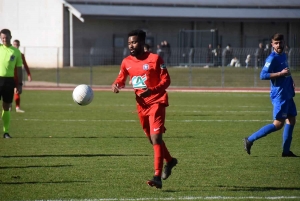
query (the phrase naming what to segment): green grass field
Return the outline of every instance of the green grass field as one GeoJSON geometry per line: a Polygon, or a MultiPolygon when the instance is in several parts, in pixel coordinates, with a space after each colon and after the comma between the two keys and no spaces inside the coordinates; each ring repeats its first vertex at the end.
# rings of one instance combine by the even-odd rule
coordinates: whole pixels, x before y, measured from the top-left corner
{"type": "MultiPolygon", "coordinates": [[[[167,131],[164,135],[164,139],[171,153],[179,162],[172,174],[163,184],[163,188],[159,190],[147,186],[145,181],[153,176],[153,150],[140,127],[135,110],[135,100],[132,92],[123,92],[116,94],[109,92],[95,92],[94,102],[87,106],[78,106],[72,100],[71,91],[24,91],[22,98],[22,107],[27,113],[16,113],[13,109],[10,133],[13,139],[0,139],[0,201],[15,200],[89,200],[93,201],[106,200],[262,200],[270,199],[285,200],[300,200],[300,158],[281,158],[282,129],[258,141],[253,145],[251,157],[244,151],[242,139],[255,131],[264,125],[272,122],[272,108],[269,98],[269,93],[191,93],[169,92],[170,104],[167,110],[166,125],[167,131]]],[[[300,124],[295,126],[292,147],[294,153],[300,155],[300,124]]],[[[296,104],[300,107],[300,94],[295,97],[296,104]]]]}

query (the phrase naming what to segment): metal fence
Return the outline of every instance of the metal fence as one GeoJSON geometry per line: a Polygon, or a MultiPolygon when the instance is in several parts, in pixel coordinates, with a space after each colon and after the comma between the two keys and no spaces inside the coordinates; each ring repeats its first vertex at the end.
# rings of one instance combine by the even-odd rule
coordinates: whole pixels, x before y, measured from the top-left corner
{"type": "MultiPolygon", "coordinates": [[[[177,87],[269,87],[269,82],[259,80],[260,70],[262,67],[267,54],[258,54],[257,48],[247,48],[215,49],[209,50],[206,48],[172,48],[170,58],[165,57],[164,60],[167,61],[167,65],[172,78],[172,86],[177,87]],[[248,56],[250,57],[249,62],[246,62],[248,56]]],[[[25,55],[35,81],[54,83],[57,87],[67,84],[75,84],[85,83],[93,85],[110,85],[113,80],[116,76],[120,65],[123,58],[128,55],[128,51],[124,51],[125,49],[110,48],[96,49],[77,49],[74,51],[74,61],[75,67],[71,68],[68,64],[69,58],[68,54],[70,50],[57,48],[39,48],[36,52],[31,48],[26,48],[25,55]],[[33,68],[31,64],[34,60],[38,59],[38,64],[40,68],[33,68]],[[46,69],[43,63],[49,61],[50,64],[46,69]]],[[[300,86],[300,48],[293,48],[287,51],[288,62],[297,86],[300,86]]],[[[24,78],[25,85],[28,84],[24,78]]]]}

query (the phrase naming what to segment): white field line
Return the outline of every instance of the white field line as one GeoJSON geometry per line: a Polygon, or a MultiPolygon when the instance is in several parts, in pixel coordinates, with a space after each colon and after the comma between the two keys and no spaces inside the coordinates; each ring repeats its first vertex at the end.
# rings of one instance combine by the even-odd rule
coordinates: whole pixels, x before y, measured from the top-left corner
{"type": "Polygon", "coordinates": [[[292,199],[300,199],[300,196],[264,196],[266,197],[254,196],[237,197],[229,196],[210,196],[206,197],[202,196],[196,197],[189,196],[187,197],[180,197],[174,198],[176,197],[160,198],[110,198],[104,199],[106,198],[100,199],[66,199],[52,200],[46,199],[48,200],[34,200],[37,201],[137,201],[156,200],[246,200],[244,199],[249,200],[249,199],[254,200],[273,200],[292,199]]]}
{"type": "MultiPolygon", "coordinates": [[[[101,119],[97,120],[83,119],[72,119],[74,120],[68,119],[12,119],[15,120],[34,121],[38,121],[57,122],[139,122],[139,120],[115,120],[117,119],[111,120],[105,120],[101,119]]],[[[196,119],[194,120],[165,120],[168,122],[263,122],[272,121],[271,119],[267,120],[228,120],[202,120],[196,119]]]]}

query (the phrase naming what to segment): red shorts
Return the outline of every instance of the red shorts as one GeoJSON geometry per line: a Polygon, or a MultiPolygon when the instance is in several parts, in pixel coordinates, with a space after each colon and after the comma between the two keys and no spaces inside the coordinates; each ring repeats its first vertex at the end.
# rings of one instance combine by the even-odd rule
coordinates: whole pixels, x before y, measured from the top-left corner
{"type": "Polygon", "coordinates": [[[165,105],[163,105],[158,103],[152,105],[148,108],[142,108],[142,107],[138,105],[137,107],[139,119],[143,129],[146,135],[149,136],[153,134],[160,134],[164,133],[166,129],[164,125],[165,121],[165,113],[166,109],[165,105]]]}

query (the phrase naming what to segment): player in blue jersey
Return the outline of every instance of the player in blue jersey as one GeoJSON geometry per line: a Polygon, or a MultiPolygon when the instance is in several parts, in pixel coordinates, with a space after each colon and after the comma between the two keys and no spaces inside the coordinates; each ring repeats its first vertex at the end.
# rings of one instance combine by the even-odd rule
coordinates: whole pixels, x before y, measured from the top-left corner
{"type": "Polygon", "coordinates": [[[263,137],[284,127],[283,134],[283,142],[282,146],[283,148],[282,157],[297,157],[294,153],[290,151],[291,144],[293,131],[296,121],[297,112],[295,103],[293,99],[295,95],[295,85],[292,78],[284,51],[284,38],[283,34],[276,33],[271,38],[274,51],[269,55],[261,72],[260,77],[261,80],[270,80],[271,85],[271,89],[270,96],[273,106],[273,123],[264,126],[256,132],[249,136],[244,139],[244,148],[250,156],[250,151],[254,141],[259,139],[263,137]]]}

